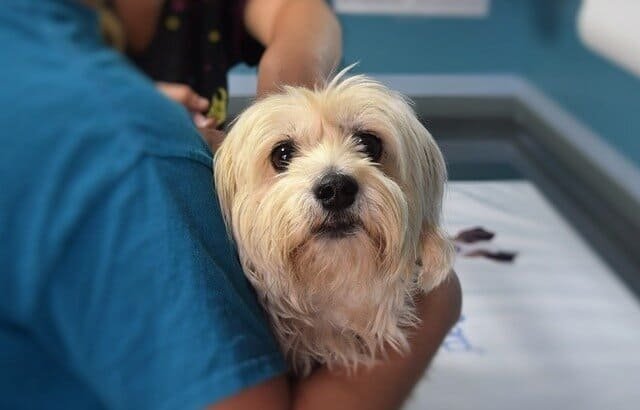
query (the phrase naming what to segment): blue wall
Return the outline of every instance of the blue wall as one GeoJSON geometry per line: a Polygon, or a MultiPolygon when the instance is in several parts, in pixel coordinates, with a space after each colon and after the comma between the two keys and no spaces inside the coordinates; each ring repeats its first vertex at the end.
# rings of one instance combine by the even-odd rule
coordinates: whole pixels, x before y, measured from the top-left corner
{"type": "Polygon", "coordinates": [[[405,17],[340,15],[345,39],[344,63],[360,61],[358,71],[373,73],[467,73],[513,73],[521,75],[557,101],[580,120],[584,122],[616,148],[640,166],[640,80],[589,51],[579,41],[576,31],[576,17],[579,0],[492,0],[490,16],[484,19],[452,19],[405,17]]]}

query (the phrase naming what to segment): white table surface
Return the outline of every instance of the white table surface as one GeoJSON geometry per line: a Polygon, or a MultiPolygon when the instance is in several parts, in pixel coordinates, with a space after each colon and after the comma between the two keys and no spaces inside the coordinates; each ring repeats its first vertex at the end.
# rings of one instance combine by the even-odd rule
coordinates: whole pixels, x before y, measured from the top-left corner
{"type": "Polygon", "coordinates": [[[450,182],[444,210],[446,227],[453,234],[465,228],[483,226],[497,235],[486,247],[519,252],[514,264],[504,264],[482,258],[457,258],[456,269],[462,283],[464,295],[463,319],[446,340],[427,374],[416,388],[404,409],[444,409],[591,410],[640,409],[640,304],[613,273],[532,184],[523,181],[493,182],[450,182]]]}

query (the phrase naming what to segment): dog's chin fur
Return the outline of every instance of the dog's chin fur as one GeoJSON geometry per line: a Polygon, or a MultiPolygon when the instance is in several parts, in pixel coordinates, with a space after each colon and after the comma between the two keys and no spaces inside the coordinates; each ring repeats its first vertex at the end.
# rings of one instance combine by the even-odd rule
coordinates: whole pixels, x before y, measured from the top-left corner
{"type": "Polygon", "coordinates": [[[345,79],[340,75],[325,87],[314,91],[289,87],[252,105],[238,118],[215,157],[215,182],[225,220],[237,243],[243,267],[270,318],[276,336],[294,371],[299,375],[307,375],[317,363],[351,370],[360,365],[371,365],[390,348],[402,352],[408,350],[407,331],[417,323],[412,301],[416,293],[434,288],[446,277],[452,266],[453,249],[440,228],[440,210],[446,174],[443,159],[433,139],[416,118],[410,107],[401,96],[362,76],[345,79]],[[313,186],[328,172],[347,174],[357,181],[359,188],[355,203],[338,215],[328,215],[313,194],[313,186]],[[371,162],[354,143],[352,133],[363,130],[376,134],[383,141],[384,153],[378,164],[371,162]],[[285,171],[276,173],[270,161],[272,148],[285,139],[294,142],[298,150],[285,171]]]}
{"type": "MultiPolygon", "coordinates": [[[[416,286],[399,286],[379,271],[378,245],[361,229],[340,239],[314,238],[303,243],[291,256],[287,280],[270,289],[265,287],[266,282],[254,268],[250,267],[250,275],[272,320],[276,334],[296,373],[303,375],[308,374],[315,363],[325,363],[331,367],[337,365],[349,369],[373,363],[385,344],[401,351],[408,347],[405,333],[401,328],[412,326],[416,320],[411,302],[416,286]]],[[[410,280],[411,265],[399,271],[404,280],[410,280]]]]}

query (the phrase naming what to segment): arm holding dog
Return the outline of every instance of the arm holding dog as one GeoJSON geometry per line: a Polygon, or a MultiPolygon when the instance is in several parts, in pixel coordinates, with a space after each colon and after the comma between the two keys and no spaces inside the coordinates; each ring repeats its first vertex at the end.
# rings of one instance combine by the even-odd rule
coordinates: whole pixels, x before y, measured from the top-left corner
{"type": "Polygon", "coordinates": [[[422,323],[412,332],[410,339],[411,351],[406,356],[391,352],[388,359],[378,364],[371,369],[359,371],[352,377],[334,373],[322,368],[314,373],[309,379],[302,382],[293,390],[295,409],[320,409],[330,407],[334,408],[382,410],[399,408],[408,396],[436,353],[443,339],[459,317],[462,300],[460,285],[457,277],[453,272],[440,286],[421,298],[417,303],[417,310],[422,323]],[[326,401],[331,397],[331,402],[326,401]]]}
{"type": "Polygon", "coordinates": [[[291,385],[284,376],[265,382],[228,399],[212,407],[211,410],[242,409],[262,408],[267,410],[286,409],[292,408],[302,410],[333,408],[382,410],[399,408],[405,400],[435,355],[444,337],[457,320],[460,314],[462,299],[460,284],[454,272],[443,283],[428,294],[421,297],[417,304],[417,310],[421,319],[421,325],[415,329],[410,340],[411,352],[406,355],[391,353],[388,359],[367,370],[363,369],[350,377],[336,372],[330,372],[324,367],[317,370],[308,378],[291,385]]]}

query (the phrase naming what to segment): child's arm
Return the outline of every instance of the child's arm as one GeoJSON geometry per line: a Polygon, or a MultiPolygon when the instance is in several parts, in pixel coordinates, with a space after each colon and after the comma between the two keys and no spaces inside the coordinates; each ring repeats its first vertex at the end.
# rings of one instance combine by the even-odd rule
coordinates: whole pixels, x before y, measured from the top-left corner
{"type": "Polygon", "coordinates": [[[258,96],[277,90],[280,85],[296,85],[312,87],[319,81],[325,80],[333,69],[337,67],[342,51],[342,40],[341,29],[337,19],[324,0],[250,0],[245,9],[245,24],[249,32],[266,47],[259,64],[258,77],[258,96]]]}

